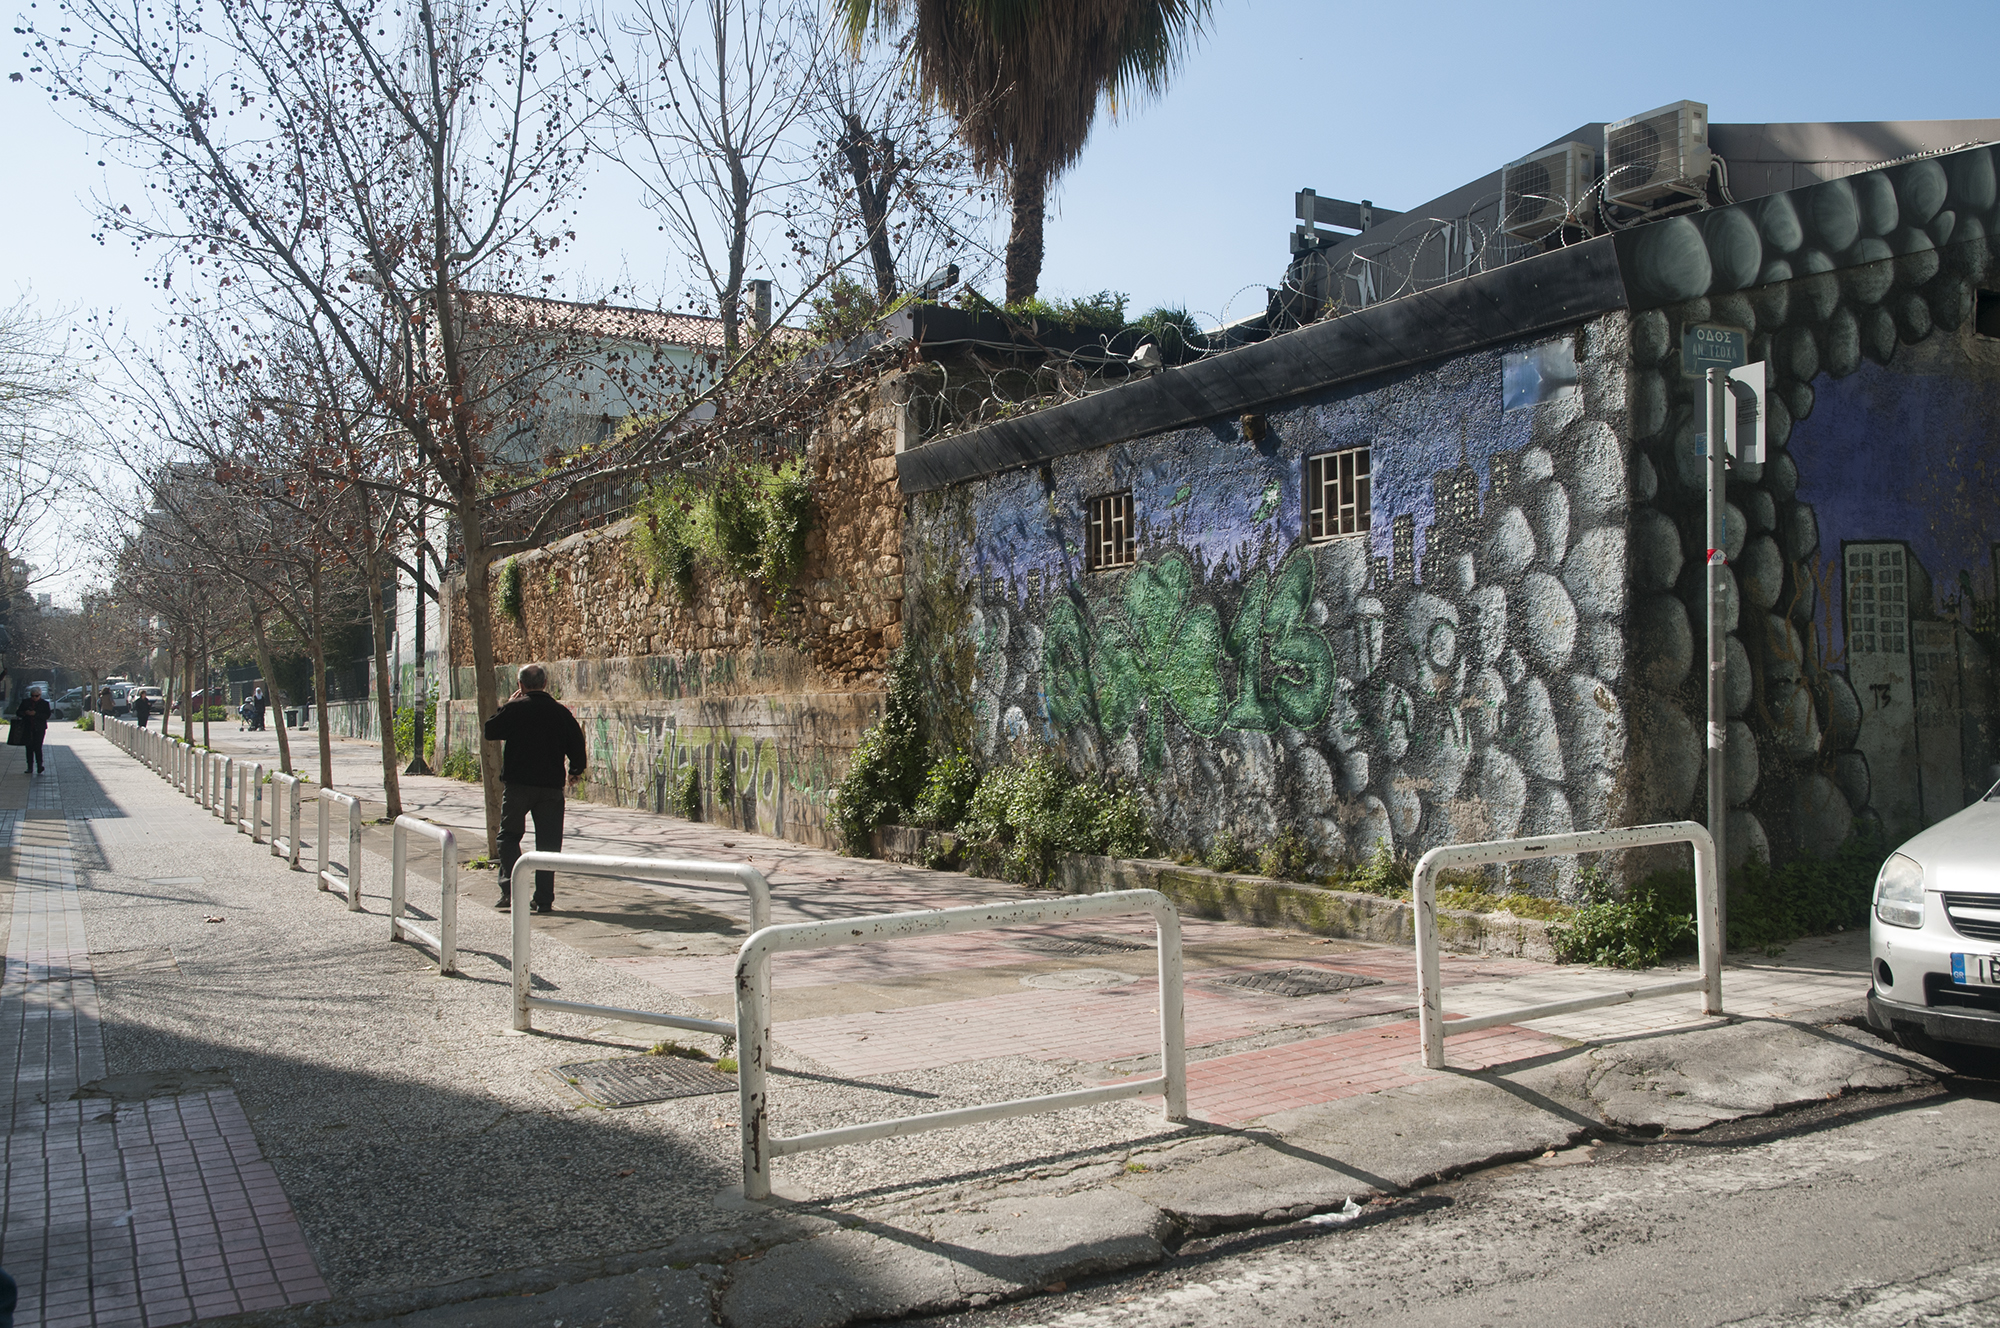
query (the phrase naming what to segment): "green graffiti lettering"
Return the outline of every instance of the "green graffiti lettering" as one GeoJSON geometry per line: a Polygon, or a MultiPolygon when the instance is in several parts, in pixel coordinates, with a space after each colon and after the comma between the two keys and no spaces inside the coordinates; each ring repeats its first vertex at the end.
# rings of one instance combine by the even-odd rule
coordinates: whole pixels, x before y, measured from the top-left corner
{"type": "Polygon", "coordinates": [[[1337,680],[1337,664],[1327,640],[1307,620],[1316,587],[1316,572],[1310,556],[1289,559],[1274,579],[1259,571],[1246,586],[1224,644],[1237,669],[1237,697],[1225,721],[1230,728],[1273,733],[1281,724],[1302,729],[1318,723],[1332,706],[1337,680]]]}

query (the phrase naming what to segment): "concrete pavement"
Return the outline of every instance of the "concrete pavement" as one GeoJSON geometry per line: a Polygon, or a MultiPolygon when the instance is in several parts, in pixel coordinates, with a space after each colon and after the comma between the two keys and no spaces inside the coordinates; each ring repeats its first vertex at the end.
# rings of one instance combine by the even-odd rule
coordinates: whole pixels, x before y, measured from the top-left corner
{"type": "MultiPolygon", "coordinates": [[[[1402,949],[1186,922],[1192,1126],[1162,1122],[1154,1099],[781,1158],[778,1183],[805,1201],[762,1208],[717,1202],[735,1174],[734,1096],[700,1096],[607,1112],[590,1104],[556,1067],[633,1055],[659,1038],[657,1028],[586,1016],[538,1015],[543,1037],[506,1037],[507,919],[490,911],[491,873],[461,872],[463,978],[440,981],[417,950],[386,944],[386,830],[372,826],[362,865],[368,913],[350,914],[99,738],[63,730],[51,747],[53,782],[81,851],[75,888],[101,1009],[71,999],[72,1018],[102,1028],[105,1073],[145,1103],[224,1093],[240,1103],[330,1299],[235,1307],[288,1322],[645,1323],[835,1324],[1014,1297],[1082,1273],[1158,1260],[1194,1233],[1294,1220],[1493,1162],[1629,1131],[1675,1130],[1925,1077],[1929,1068],[1841,1022],[1866,989],[1860,937],[1823,938],[1732,966],[1725,984],[1733,1022],[1703,1021],[1687,996],[1452,1038],[1447,1073],[1416,1065],[1413,956],[1402,949]]],[[[774,1116],[784,1133],[1108,1081],[1147,1070],[1157,1046],[1150,938],[1135,924],[992,932],[782,957],[776,974],[774,1116]]],[[[730,960],[747,927],[747,906],[723,891],[563,879],[557,917],[537,918],[536,982],[573,1000],[728,1017],[730,960]]],[[[573,803],[571,849],[749,859],[771,878],[778,922],[1022,897],[1016,886],[835,856],[746,833],[573,803]]],[[[1631,981],[1630,975],[1463,956],[1446,961],[1447,1009],[1464,1014],[1631,981]]],[[[477,787],[444,780],[408,780],[405,804],[477,840],[477,787]]],[[[381,768],[372,744],[336,743],[336,775],[358,786],[381,768]]],[[[172,1317],[118,1318],[110,1305],[89,1323],[174,1322],[172,1317]]],[[[218,727],[219,746],[270,743],[218,727]]]]}

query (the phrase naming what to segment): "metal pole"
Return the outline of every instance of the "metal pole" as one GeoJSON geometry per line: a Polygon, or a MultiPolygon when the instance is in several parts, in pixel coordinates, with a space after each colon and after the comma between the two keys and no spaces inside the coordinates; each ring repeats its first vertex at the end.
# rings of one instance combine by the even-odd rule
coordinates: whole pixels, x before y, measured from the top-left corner
{"type": "Polygon", "coordinates": [[[1727,870],[1726,831],[1728,804],[1726,781],[1726,680],[1727,657],[1724,618],[1728,586],[1724,440],[1726,412],[1735,409],[1725,368],[1711,366],[1707,371],[1707,608],[1708,668],[1707,693],[1708,829],[1715,845],[1717,910],[1720,944],[1726,953],[1726,892],[1727,870]]]}
{"type": "Polygon", "coordinates": [[[742,1169],[744,1197],[750,1201],[770,1198],[770,1169],[767,1070],[769,1014],[769,950],[757,944],[757,935],[746,941],[744,949],[756,948],[752,963],[738,966],[736,999],[738,1076],[742,1169]]]}

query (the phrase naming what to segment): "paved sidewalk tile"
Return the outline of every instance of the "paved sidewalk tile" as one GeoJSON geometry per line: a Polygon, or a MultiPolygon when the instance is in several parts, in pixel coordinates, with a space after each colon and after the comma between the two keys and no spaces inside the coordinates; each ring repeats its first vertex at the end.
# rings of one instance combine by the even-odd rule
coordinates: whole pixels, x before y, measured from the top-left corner
{"type": "Polygon", "coordinates": [[[95,809],[63,807],[61,773],[75,758],[65,747],[49,748],[50,773],[31,782],[25,811],[0,811],[0,843],[15,850],[16,875],[0,1004],[0,1069],[13,1071],[5,1141],[6,1185],[0,1216],[0,1261],[21,1284],[18,1325],[156,1326],[320,1299],[327,1295],[294,1216],[232,1090],[131,1102],[75,1095],[81,1087],[106,1077],[97,992],[87,946],[66,817],[95,809]]]}
{"type": "MultiPolygon", "coordinates": [[[[1406,1021],[1329,1035],[1195,1062],[1188,1069],[1189,1106],[1195,1118],[1225,1125],[1240,1124],[1276,1112],[1370,1093],[1419,1081],[1435,1073],[1423,1069],[1416,1022],[1406,1021]]],[[[1506,1025],[1448,1039],[1448,1059],[1454,1070],[1481,1070],[1558,1050],[1567,1044],[1552,1037],[1506,1025]]]]}

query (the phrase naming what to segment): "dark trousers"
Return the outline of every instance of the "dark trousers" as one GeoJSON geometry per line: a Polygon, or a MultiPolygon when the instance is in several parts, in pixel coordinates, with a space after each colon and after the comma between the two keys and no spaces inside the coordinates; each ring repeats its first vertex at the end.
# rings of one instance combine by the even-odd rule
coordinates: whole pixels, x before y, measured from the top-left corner
{"type": "MultiPolygon", "coordinates": [[[[562,844],[565,807],[565,791],[560,785],[554,788],[508,782],[503,784],[499,844],[499,878],[503,892],[510,892],[513,869],[521,854],[521,845],[528,817],[532,814],[534,821],[534,846],[537,851],[560,851],[562,844]]],[[[538,870],[535,875],[532,903],[551,906],[554,896],[554,872],[538,870]]]]}
{"type": "Polygon", "coordinates": [[[25,741],[26,761],[27,769],[31,771],[44,769],[43,749],[44,735],[38,734],[30,734],[25,741]]]}

